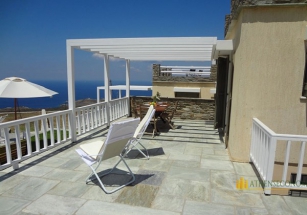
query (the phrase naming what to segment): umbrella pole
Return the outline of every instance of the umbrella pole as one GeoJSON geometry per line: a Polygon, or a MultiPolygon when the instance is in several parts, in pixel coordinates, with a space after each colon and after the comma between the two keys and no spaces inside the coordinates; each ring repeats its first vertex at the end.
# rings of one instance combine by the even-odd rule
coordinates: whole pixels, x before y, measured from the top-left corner
{"type": "Polygon", "coordinates": [[[17,120],[17,108],[16,110],[17,106],[17,98],[14,98],[15,114],[15,120],[17,120]]]}

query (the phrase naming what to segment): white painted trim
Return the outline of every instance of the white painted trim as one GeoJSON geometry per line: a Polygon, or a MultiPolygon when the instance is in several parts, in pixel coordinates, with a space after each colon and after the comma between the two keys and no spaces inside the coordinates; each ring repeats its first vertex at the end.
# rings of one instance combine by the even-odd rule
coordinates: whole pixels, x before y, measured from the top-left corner
{"type": "Polygon", "coordinates": [[[216,88],[212,89],[210,89],[210,93],[213,94],[217,93],[216,92],[216,88]]]}
{"type": "Polygon", "coordinates": [[[212,50],[217,41],[217,37],[158,37],[156,38],[117,38],[95,39],[68,39],[66,43],[73,47],[84,50],[102,54],[113,55],[118,58],[140,61],[155,60],[187,61],[211,61],[212,50]]]}
{"type": "Polygon", "coordinates": [[[181,87],[174,87],[174,92],[194,92],[199,93],[200,92],[200,88],[195,88],[181,87]]]}
{"type": "MultiPolygon", "coordinates": [[[[136,90],[145,91],[152,90],[152,86],[142,86],[130,85],[130,90],[136,90]]],[[[126,85],[114,85],[109,87],[111,88],[109,89],[114,90],[126,90],[126,85]]],[[[104,86],[100,86],[96,88],[99,90],[104,90],[105,88],[104,86]]]]}

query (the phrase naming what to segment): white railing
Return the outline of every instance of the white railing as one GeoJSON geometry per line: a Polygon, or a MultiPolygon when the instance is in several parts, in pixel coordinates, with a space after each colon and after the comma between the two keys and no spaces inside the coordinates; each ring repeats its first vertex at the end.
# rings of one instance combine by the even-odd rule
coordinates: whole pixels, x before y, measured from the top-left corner
{"type": "Polygon", "coordinates": [[[2,123],[0,125],[0,132],[3,138],[0,144],[1,153],[0,162],[0,170],[1,170],[10,166],[17,170],[19,162],[20,162],[33,156],[56,146],[71,139],[70,112],[70,110],[62,111],[23,119],[2,123]],[[42,128],[38,128],[40,124],[42,128]]]}
{"type": "Polygon", "coordinates": [[[76,109],[76,127],[77,135],[85,134],[86,133],[95,129],[100,126],[105,125],[108,123],[108,117],[110,117],[110,121],[113,121],[129,114],[128,113],[129,98],[126,97],[118,99],[112,100],[109,102],[109,106],[108,107],[106,102],[102,102],[97,104],[94,104],[77,108],[76,109]],[[109,115],[107,115],[107,109],[109,109],[109,115]]]}
{"type": "Polygon", "coordinates": [[[199,67],[193,66],[160,66],[161,69],[168,69],[166,70],[162,70],[161,73],[170,73],[173,75],[194,75],[201,76],[210,77],[211,72],[210,71],[211,66],[197,66],[199,67]]]}
{"type": "Polygon", "coordinates": [[[76,129],[77,135],[85,134],[86,133],[100,126],[107,124],[107,103],[105,102],[101,102],[101,103],[89,105],[81,107],[76,108],[76,129]]]}
{"type": "Polygon", "coordinates": [[[253,120],[252,135],[250,155],[250,159],[256,168],[264,183],[264,190],[265,194],[271,194],[271,189],[280,189],[303,190],[307,190],[307,186],[300,183],[302,172],[303,164],[304,166],[305,147],[307,140],[307,136],[303,135],[277,134],[265,125],[258,119],[254,118],[253,120]],[[287,141],[284,159],[283,170],[282,177],[273,181],[273,176],[275,160],[276,147],[283,143],[276,141],[287,141]],[[296,179],[295,183],[291,183],[287,178],[289,160],[291,147],[292,143],[295,144],[300,144],[300,151],[298,155],[298,161],[296,175],[296,179]]]}
{"type": "Polygon", "coordinates": [[[109,102],[110,106],[109,105],[110,111],[110,121],[113,121],[129,114],[128,112],[129,98],[127,97],[123,97],[125,98],[121,98],[113,100],[112,100],[109,102]]]}
{"type": "Polygon", "coordinates": [[[72,114],[71,110],[68,110],[41,115],[24,119],[2,123],[0,125],[0,170],[4,169],[11,166],[15,169],[19,169],[19,163],[24,160],[68,141],[72,140],[72,131],[75,130],[79,136],[95,129],[100,126],[108,124],[108,117],[112,121],[128,115],[129,98],[123,98],[110,101],[109,104],[105,102],[100,103],[77,108],[75,114],[72,114]],[[72,128],[71,122],[75,121],[71,119],[71,115],[75,117],[76,124],[72,128]]]}

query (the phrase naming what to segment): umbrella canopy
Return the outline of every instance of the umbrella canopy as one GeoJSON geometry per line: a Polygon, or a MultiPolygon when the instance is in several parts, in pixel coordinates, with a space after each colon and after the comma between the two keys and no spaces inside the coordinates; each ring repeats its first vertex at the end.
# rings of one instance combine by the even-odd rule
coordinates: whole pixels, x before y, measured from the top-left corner
{"type": "Polygon", "coordinates": [[[27,98],[46,97],[50,97],[53,95],[58,94],[57,92],[53,91],[41,86],[28,81],[22,78],[16,77],[10,77],[4,79],[0,81],[0,98],[14,98],[15,100],[15,119],[17,119],[16,108],[16,99],[19,98],[27,98]]]}
{"type": "Polygon", "coordinates": [[[57,92],[53,91],[41,86],[30,82],[22,78],[16,77],[10,77],[4,79],[0,81],[0,97],[5,98],[27,98],[46,97],[50,97],[53,95],[58,94],[57,92]]]}

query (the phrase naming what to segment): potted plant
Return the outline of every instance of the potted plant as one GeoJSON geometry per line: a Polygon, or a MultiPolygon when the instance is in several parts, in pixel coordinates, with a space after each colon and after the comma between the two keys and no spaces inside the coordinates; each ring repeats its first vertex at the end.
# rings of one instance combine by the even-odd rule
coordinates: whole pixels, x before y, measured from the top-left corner
{"type": "Polygon", "coordinates": [[[151,98],[153,99],[151,103],[150,101],[150,105],[152,105],[156,106],[157,101],[161,100],[160,99],[160,95],[161,96],[159,92],[157,92],[156,95],[155,95],[151,98]]]}

